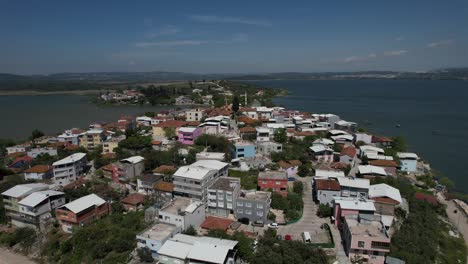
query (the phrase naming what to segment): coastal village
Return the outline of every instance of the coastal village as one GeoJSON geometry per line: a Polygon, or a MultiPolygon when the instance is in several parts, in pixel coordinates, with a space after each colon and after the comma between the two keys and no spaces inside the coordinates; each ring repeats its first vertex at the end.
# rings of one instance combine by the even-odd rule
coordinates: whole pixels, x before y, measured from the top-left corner
{"type": "MultiPolygon", "coordinates": [[[[27,141],[5,147],[3,160],[10,175],[2,176],[2,209],[4,223],[1,227],[0,241],[7,241],[7,246],[30,257],[54,263],[344,263],[402,264],[410,263],[403,252],[409,247],[401,238],[410,235],[404,228],[412,222],[417,209],[428,213],[443,211],[447,203],[465,227],[468,208],[463,201],[456,199],[450,201],[444,196],[447,186],[431,177],[431,166],[416,153],[410,152],[401,138],[392,138],[367,131],[356,123],[331,113],[312,113],[264,104],[253,97],[261,98],[267,90],[230,91],[216,83],[215,88],[224,95],[216,106],[212,98],[220,97],[195,86],[192,91],[201,102],[194,107],[185,106],[194,103],[192,96],[176,96],[177,109],[148,113],[138,116],[123,116],[111,123],[93,123],[85,128],[70,128],[54,135],[45,135],[38,131],[27,141]],[[85,245],[92,251],[84,251],[85,245]]],[[[100,100],[135,101],[145,97],[144,93],[134,90],[126,90],[121,93],[101,94],[100,100]]],[[[433,222],[440,221],[445,239],[463,239],[456,226],[447,219],[435,217],[433,222]]]]}

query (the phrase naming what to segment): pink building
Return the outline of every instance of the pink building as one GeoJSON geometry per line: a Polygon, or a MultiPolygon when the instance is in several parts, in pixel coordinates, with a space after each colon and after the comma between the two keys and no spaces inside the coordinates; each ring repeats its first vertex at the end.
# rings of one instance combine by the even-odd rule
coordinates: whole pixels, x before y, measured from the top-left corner
{"type": "Polygon", "coordinates": [[[345,216],[350,215],[369,214],[373,215],[376,210],[374,205],[374,201],[361,198],[354,198],[336,197],[334,200],[334,213],[333,215],[335,219],[335,224],[341,231],[343,228],[343,223],[345,216]]]}
{"type": "Polygon", "coordinates": [[[391,240],[386,228],[383,225],[381,221],[381,217],[377,215],[372,215],[361,214],[357,215],[345,215],[342,234],[344,248],[350,260],[360,259],[363,263],[378,264],[385,264],[385,254],[390,252],[390,244],[391,240]]]}
{"type": "Polygon", "coordinates": [[[197,137],[198,138],[202,133],[202,128],[198,127],[180,127],[178,130],[178,141],[186,145],[193,145],[197,137]]]}

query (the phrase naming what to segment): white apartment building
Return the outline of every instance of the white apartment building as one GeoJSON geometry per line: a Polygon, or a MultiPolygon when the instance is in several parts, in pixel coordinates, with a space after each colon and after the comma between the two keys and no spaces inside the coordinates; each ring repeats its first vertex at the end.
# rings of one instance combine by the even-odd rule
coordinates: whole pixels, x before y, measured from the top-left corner
{"type": "Polygon", "coordinates": [[[190,165],[181,167],[173,174],[173,182],[175,186],[174,191],[176,195],[188,197],[197,199],[206,204],[207,200],[207,188],[212,185],[216,178],[228,175],[228,164],[217,160],[200,160],[190,165]]]}
{"type": "Polygon", "coordinates": [[[203,119],[204,115],[204,109],[203,109],[195,108],[197,109],[192,109],[187,111],[186,114],[186,121],[200,121],[203,119]]]}
{"type": "Polygon", "coordinates": [[[179,197],[174,199],[170,202],[161,208],[158,213],[158,218],[159,222],[175,225],[183,230],[185,230],[191,226],[195,228],[199,227],[202,224],[206,217],[205,208],[204,204],[201,201],[183,197],[179,197]]]}
{"type": "Polygon", "coordinates": [[[52,164],[53,168],[54,180],[55,183],[62,186],[66,185],[74,181],[84,174],[85,172],[87,161],[85,153],[75,153],[61,160],[57,161],[52,164]]]}

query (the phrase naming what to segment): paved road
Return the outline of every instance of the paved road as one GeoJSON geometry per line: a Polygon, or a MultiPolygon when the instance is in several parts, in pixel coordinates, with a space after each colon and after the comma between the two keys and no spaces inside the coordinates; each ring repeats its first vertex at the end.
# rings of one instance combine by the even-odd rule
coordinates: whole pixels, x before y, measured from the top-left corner
{"type": "Polygon", "coordinates": [[[318,232],[323,232],[320,227],[325,223],[329,224],[332,230],[332,234],[335,242],[335,253],[337,260],[340,264],[345,264],[350,263],[348,258],[345,253],[342,245],[341,244],[341,238],[339,232],[330,222],[328,218],[321,218],[316,215],[318,209],[318,205],[313,202],[312,197],[312,189],[311,185],[312,177],[307,177],[301,178],[297,177],[296,180],[303,182],[304,186],[303,200],[304,202],[304,212],[302,218],[296,223],[284,226],[280,226],[277,233],[283,236],[287,234],[292,235],[293,239],[297,239],[298,240],[302,239],[301,234],[306,231],[310,233],[312,237],[318,232]]]}
{"type": "Polygon", "coordinates": [[[37,263],[24,256],[14,252],[8,250],[3,248],[0,248],[0,264],[35,264],[37,263]]]}

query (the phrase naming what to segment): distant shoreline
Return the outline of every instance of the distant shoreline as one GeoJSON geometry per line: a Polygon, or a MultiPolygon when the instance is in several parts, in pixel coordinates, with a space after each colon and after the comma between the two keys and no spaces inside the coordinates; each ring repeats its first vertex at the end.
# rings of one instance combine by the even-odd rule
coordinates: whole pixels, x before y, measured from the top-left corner
{"type": "Polygon", "coordinates": [[[52,95],[88,95],[99,94],[100,90],[78,90],[56,91],[42,91],[26,90],[23,90],[19,91],[0,91],[0,96],[31,96],[52,95]]]}

